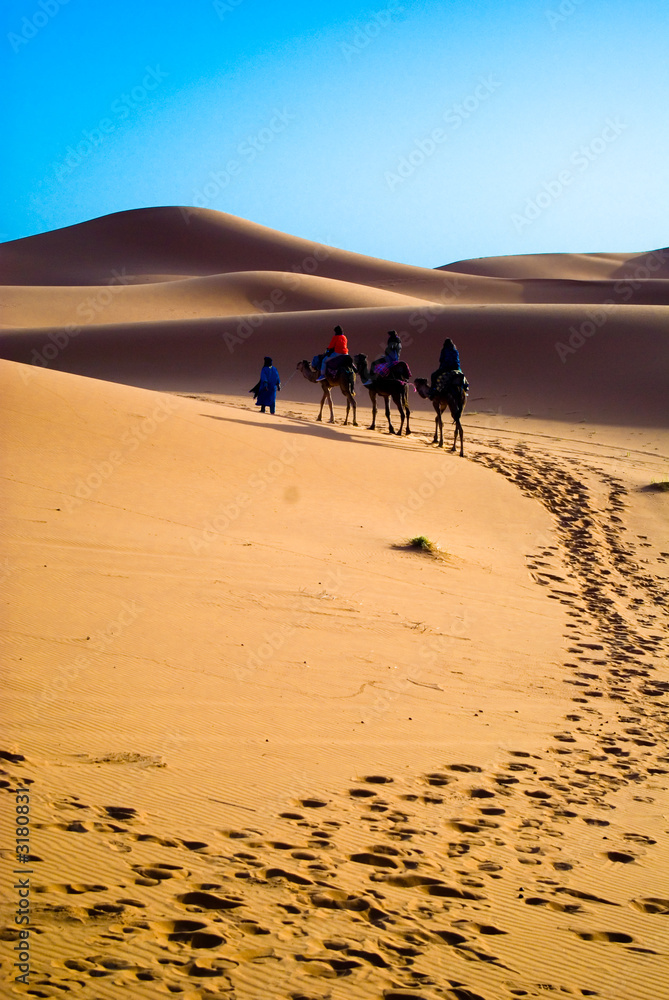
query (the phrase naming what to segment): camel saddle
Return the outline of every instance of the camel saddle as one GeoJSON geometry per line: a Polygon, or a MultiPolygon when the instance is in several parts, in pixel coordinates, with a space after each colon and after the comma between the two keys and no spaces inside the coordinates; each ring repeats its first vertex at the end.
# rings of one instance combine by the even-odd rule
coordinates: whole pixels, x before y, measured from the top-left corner
{"type": "Polygon", "coordinates": [[[463,372],[459,369],[450,371],[442,371],[437,374],[434,380],[433,390],[439,392],[445,392],[452,388],[463,390],[466,394],[469,390],[469,384],[463,372]]]}
{"type": "Polygon", "coordinates": [[[371,377],[372,381],[384,378],[390,378],[405,383],[411,379],[411,372],[408,365],[404,361],[392,362],[385,356],[374,361],[371,366],[371,377]]]}
{"type": "Polygon", "coordinates": [[[333,354],[328,360],[326,364],[326,373],[329,377],[336,378],[343,369],[350,369],[355,372],[355,366],[352,356],[348,354],[344,355],[333,354]]]}

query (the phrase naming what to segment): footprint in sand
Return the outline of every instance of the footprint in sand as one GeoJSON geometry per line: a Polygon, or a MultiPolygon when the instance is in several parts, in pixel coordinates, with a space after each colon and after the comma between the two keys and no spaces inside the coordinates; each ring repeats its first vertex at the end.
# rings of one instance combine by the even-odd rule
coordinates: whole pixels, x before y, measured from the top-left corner
{"type": "Polygon", "coordinates": [[[226,898],[207,891],[198,890],[194,890],[175,897],[179,902],[187,906],[194,906],[206,910],[224,910],[236,908],[244,904],[244,900],[237,898],[226,898]]]}
{"type": "Polygon", "coordinates": [[[275,879],[280,878],[295,884],[304,886],[309,885],[313,885],[313,880],[309,879],[304,876],[276,867],[266,869],[264,874],[267,879],[275,879]]]}
{"type": "Polygon", "coordinates": [[[669,899],[654,897],[642,898],[630,900],[631,905],[636,909],[648,914],[660,914],[669,915],[669,899]]]}
{"type": "Polygon", "coordinates": [[[386,854],[367,852],[362,852],[348,856],[349,860],[359,864],[369,865],[375,867],[384,867],[398,869],[399,867],[398,863],[386,854]]]}
{"type": "Polygon", "coordinates": [[[35,886],[33,891],[37,893],[54,892],[58,892],[73,895],[83,894],[91,892],[98,892],[107,890],[108,886],[97,884],[52,884],[45,886],[35,886]]]}
{"type": "Polygon", "coordinates": [[[619,932],[571,932],[576,934],[581,940],[594,942],[611,943],[621,943],[628,944],[633,943],[634,938],[627,934],[619,932]]]}
{"type": "Polygon", "coordinates": [[[138,842],[154,843],[164,847],[177,848],[179,847],[179,841],[168,838],[164,838],[150,834],[130,834],[128,839],[138,842]]]}
{"type": "Polygon", "coordinates": [[[110,806],[106,806],[104,809],[108,816],[119,821],[128,821],[136,818],[138,814],[136,810],[132,807],[110,806]]]}
{"type": "Polygon", "coordinates": [[[609,851],[601,854],[600,856],[605,858],[615,863],[624,864],[634,863],[637,859],[636,856],[625,852],[615,851],[609,851]]]}
{"type": "Polygon", "coordinates": [[[159,881],[175,878],[184,878],[191,874],[179,866],[159,863],[149,866],[145,866],[133,865],[133,870],[137,873],[136,884],[145,885],[156,885],[159,881]]]}

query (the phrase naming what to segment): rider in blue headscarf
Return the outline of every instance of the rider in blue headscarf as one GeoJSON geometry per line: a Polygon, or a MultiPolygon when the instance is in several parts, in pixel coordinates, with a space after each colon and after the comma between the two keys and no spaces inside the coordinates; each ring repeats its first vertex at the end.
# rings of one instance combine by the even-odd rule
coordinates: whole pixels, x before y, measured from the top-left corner
{"type": "Polygon", "coordinates": [[[441,375],[456,371],[460,371],[460,364],[459,353],[451,338],[446,338],[441,350],[439,362],[439,367],[431,376],[431,386],[434,390],[436,386],[437,378],[441,375]]]}

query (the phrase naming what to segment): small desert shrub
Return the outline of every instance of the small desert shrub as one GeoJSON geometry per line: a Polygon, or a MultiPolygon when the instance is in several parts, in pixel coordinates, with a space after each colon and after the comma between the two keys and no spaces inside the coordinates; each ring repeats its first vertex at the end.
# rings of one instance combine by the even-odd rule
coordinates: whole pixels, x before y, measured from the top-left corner
{"type": "Polygon", "coordinates": [[[429,554],[437,558],[443,558],[445,554],[435,542],[423,535],[419,535],[409,539],[405,543],[399,547],[412,551],[429,554]]]}

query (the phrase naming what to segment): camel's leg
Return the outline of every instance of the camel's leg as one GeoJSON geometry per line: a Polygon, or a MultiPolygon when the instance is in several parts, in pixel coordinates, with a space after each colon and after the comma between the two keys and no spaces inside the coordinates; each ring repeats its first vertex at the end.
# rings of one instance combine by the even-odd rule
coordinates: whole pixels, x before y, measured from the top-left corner
{"type": "Polygon", "coordinates": [[[392,424],[391,419],[389,401],[389,397],[385,395],[385,411],[388,422],[389,428],[389,434],[396,434],[392,424]]]}
{"type": "Polygon", "coordinates": [[[440,413],[438,404],[435,400],[434,407],[436,416],[435,417],[435,430],[432,444],[433,442],[435,445],[438,441],[438,437],[440,418],[440,413]]]}
{"type": "Polygon", "coordinates": [[[375,430],[375,426],[376,420],[377,410],[376,393],[370,392],[370,399],[372,404],[373,414],[372,418],[372,422],[369,428],[371,430],[375,430]]]}
{"type": "Polygon", "coordinates": [[[317,418],[317,422],[322,421],[322,414],[325,401],[327,394],[327,390],[324,388],[319,413],[317,418]]]}
{"type": "Polygon", "coordinates": [[[411,434],[409,423],[410,413],[410,408],[408,402],[408,390],[406,390],[406,396],[405,394],[404,404],[406,415],[406,434],[407,436],[411,434]]]}
{"type": "Polygon", "coordinates": [[[352,422],[353,426],[358,426],[357,421],[357,405],[354,397],[352,396],[350,397],[353,413],[353,417],[352,422]]]}
{"type": "Polygon", "coordinates": [[[460,457],[464,457],[463,431],[459,418],[456,424],[456,434],[459,433],[460,439],[460,457]]]}
{"type": "Polygon", "coordinates": [[[330,412],[330,423],[335,423],[334,416],[332,399],[331,390],[331,386],[328,386],[327,393],[327,398],[329,406],[330,412]]]}
{"type": "Polygon", "coordinates": [[[400,414],[400,427],[398,433],[400,437],[402,434],[405,421],[405,408],[401,396],[396,400],[397,407],[400,414]]]}
{"type": "Polygon", "coordinates": [[[452,452],[456,451],[457,440],[459,434],[460,440],[460,457],[464,457],[463,434],[460,418],[462,411],[462,407],[458,407],[455,403],[449,403],[449,408],[455,425],[452,452]]]}
{"type": "Polygon", "coordinates": [[[443,448],[444,444],[443,437],[443,416],[442,411],[440,408],[437,415],[438,424],[439,428],[439,447],[443,448]]]}
{"type": "Polygon", "coordinates": [[[345,416],[344,425],[345,427],[348,423],[349,416],[350,410],[350,401],[349,397],[344,394],[346,399],[346,412],[345,416]]]}

